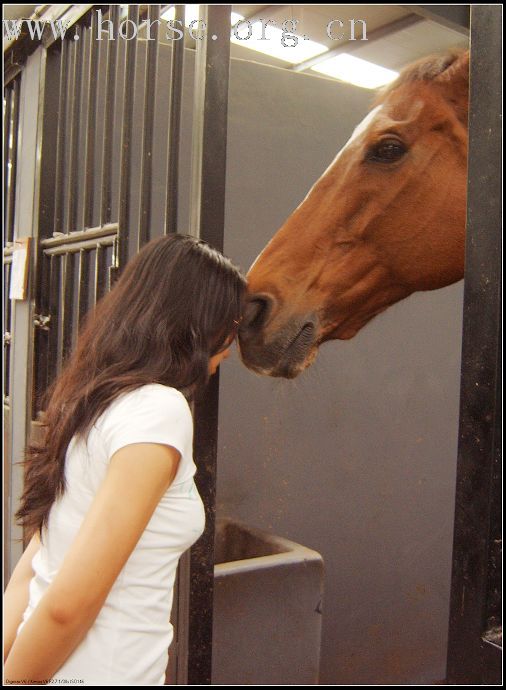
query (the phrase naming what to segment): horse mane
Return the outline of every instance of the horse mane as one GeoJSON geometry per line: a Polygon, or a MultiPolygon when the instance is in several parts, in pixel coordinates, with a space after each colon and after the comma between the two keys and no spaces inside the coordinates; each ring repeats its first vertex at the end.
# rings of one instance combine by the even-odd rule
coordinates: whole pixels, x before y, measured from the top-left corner
{"type": "Polygon", "coordinates": [[[421,81],[431,81],[435,79],[445,71],[468,51],[461,49],[455,49],[444,53],[434,54],[422,58],[406,67],[400,74],[397,79],[379,90],[377,97],[372,107],[379,105],[396,89],[406,84],[421,81]]]}

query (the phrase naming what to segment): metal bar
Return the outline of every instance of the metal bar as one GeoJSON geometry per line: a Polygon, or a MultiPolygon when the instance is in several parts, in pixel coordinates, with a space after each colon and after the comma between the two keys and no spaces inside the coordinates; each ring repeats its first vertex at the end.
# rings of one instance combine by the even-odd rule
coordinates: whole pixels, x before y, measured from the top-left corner
{"type": "Polygon", "coordinates": [[[107,40],[107,49],[106,86],[105,109],[105,120],[103,144],[102,176],[101,225],[111,223],[112,195],[112,168],[113,146],[113,133],[115,110],[117,58],[118,50],[118,35],[120,11],[120,5],[111,5],[109,18],[112,23],[113,36],[116,36],[115,40],[107,40]]]}
{"type": "MultiPolygon", "coordinates": [[[[195,72],[194,127],[192,145],[196,148],[192,162],[192,202],[199,210],[192,218],[191,232],[219,249],[223,249],[227,128],[228,91],[230,59],[230,5],[201,5],[201,17],[206,23],[206,39],[198,41],[195,72]]],[[[188,685],[211,684],[214,563],[215,501],[219,390],[219,378],[217,373],[212,378],[204,398],[195,405],[195,425],[194,448],[196,461],[202,471],[195,479],[206,509],[206,527],[203,535],[191,550],[190,575],[190,611],[188,627],[188,685]]]]}
{"type": "Polygon", "coordinates": [[[19,62],[13,62],[13,57],[11,53],[8,60],[4,60],[4,87],[8,87],[11,83],[23,70],[24,64],[19,62]]]}
{"type": "MultiPolygon", "coordinates": [[[[50,330],[55,327],[51,319],[47,325],[47,329],[39,328],[35,328],[35,344],[34,348],[36,355],[35,375],[34,414],[32,414],[32,419],[37,419],[37,412],[41,409],[40,405],[42,397],[48,385],[48,363],[50,355],[49,342],[50,344],[50,330]]],[[[41,276],[37,302],[39,315],[50,315],[49,295],[50,285],[50,265],[51,259],[41,252],[40,258],[41,276]]]]}
{"type": "MultiPolygon", "coordinates": [[[[91,5],[68,5],[66,6],[52,5],[47,6],[51,8],[48,13],[52,11],[58,13],[58,19],[64,21],[67,31],[91,10],[97,6],[91,5]],[[58,7],[64,7],[69,8],[64,12],[59,11],[58,7]]],[[[46,48],[50,47],[55,41],[59,40],[59,36],[55,36],[54,31],[47,31],[43,33],[42,45],[46,48]]],[[[46,19],[46,13],[44,13],[43,19],[46,19]]]]}
{"type": "Polygon", "coordinates": [[[59,337],[59,321],[60,311],[58,295],[59,295],[60,271],[60,258],[52,256],[49,258],[50,264],[49,293],[49,310],[48,312],[51,317],[52,327],[49,331],[49,344],[47,352],[47,359],[46,366],[48,374],[48,386],[55,379],[58,369],[57,357],[59,337]]]}
{"type": "Polygon", "coordinates": [[[44,258],[38,240],[47,232],[52,220],[54,209],[54,177],[57,134],[57,112],[59,96],[59,57],[56,51],[49,51],[41,50],[38,90],[37,118],[35,127],[36,133],[35,159],[33,203],[33,217],[32,234],[36,241],[32,267],[32,284],[35,288],[35,298],[31,303],[29,313],[31,342],[27,365],[28,380],[27,393],[27,411],[30,421],[37,418],[37,377],[41,358],[35,344],[37,336],[35,326],[39,324],[46,325],[50,317],[47,311],[41,313],[37,308],[42,303],[47,304],[48,279],[44,285],[44,271],[48,271],[48,260],[44,258]]]}
{"type": "Polygon", "coordinates": [[[99,246],[107,247],[108,246],[114,246],[114,242],[117,240],[116,236],[107,236],[97,241],[96,239],[84,240],[78,242],[74,242],[70,245],[66,246],[59,246],[45,250],[45,253],[50,256],[60,256],[68,254],[75,254],[83,250],[91,250],[99,246]]]}
{"type": "Polygon", "coordinates": [[[73,256],[68,253],[62,256],[63,266],[63,270],[60,299],[62,309],[61,314],[61,347],[59,353],[59,371],[61,371],[61,367],[70,352],[72,345],[72,328],[73,316],[72,307],[74,271],[73,260],[73,256]]]}
{"type": "MultiPolygon", "coordinates": [[[[4,120],[3,134],[4,150],[4,194],[3,198],[7,201],[9,187],[10,165],[10,139],[11,125],[12,103],[12,88],[4,88],[4,110],[3,114],[4,120]]],[[[9,234],[7,228],[8,203],[5,203],[4,210],[3,243],[9,240],[9,234]]]]}
{"type": "Polygon", "coordinates": [[[94,190],[95,166],[95,133],[97,117],[97,91],[99,79],[97,79],[99,59],[99,43],[96,39],[96,35],[98,23],[98,14],[95,12],[91,12],[91,25],[89,30],[90,56],[89,62],[88,83],[89,92],[86,135],[86,145],[85,150],[86,160],[85,167],[86,171],[85,176],[84,209],[84,228],[90,227],[93,222],[94,190]]]}
{"type": "Polygon", "coordinates": [[[4,264],[4,341],[3,345],[4,351],[4,396],[9,396],[10,372],[10,356],[11,334],[11,307],[9,295],[11,272],[11,262],[9,262],[4,264]]]}
{"type": "MultiPolygon", "coordinates": [[[[133,106],[136,70],[137,42],[137,36],[127,41],[126,54],[124,96],[120,172],[118,238],[117,273],[121,272],[127,261],[128,253],[128,238],[130,226],[130,189],[132,162],[132,154],[133,106]]],[[[138,27],[139,13],[139,5],[128,5],[128,18],[138,27]]]]}
{"type": "Polygon", "coordinates": [[[500,440],[501,401],[500,396],[501,306],[501,209],[502,202],[501,129],[502,9],[501,5],[471,5],[471,46],[467,225],[458,459],[448,651],[447,684],[501,685],[501,652],[494,642],[492,630],[501,624],[499,596],[489,597],[498,573],[494,557],[501,535],[501,523],[498,509],[500,440]]]}
{"type": "Polygon", "coordinates": [[[81,98],[83,55],[84,43],[82,39],[83,35],[83,27],[80,25],[76,25],[75,30],[76,39],[74,45],[73,77],[71,87],[70,134],[70,168],[68,172],[69,177],[68,226],[68,230],[78,230],[77,220],[78,204],[78,199],[80,191],[79,178],[79,144],[81,113],[81,98]]]}
{"type": "Polygon", "coordinates": [[[68,73],[69,51],[69,43],[65,40],[61,42],[60,55],[60,83],[58,113],[58,124],[57,147],[56,165],[55,182],[55,205],[54,232],[63,232],[64,222],[64,192],[65,170],[65,145],[67,133],[66,129],[67,125],[66,110],[68,73]]]}
{"type": "MultiPolygon", "coordinates": [[[[303,72],[318,64],[327,60],[341,53],[350,53],[360,49],[366,43],[359,40],[341,41],[339,45],[332,49],[298,64],[292,66],[291,69],[297,72],[303,72]]],[[[414,14],[410,14],[380,27],[367,33],[367,45],[398,32],[423,21],[423,17],[414,14]]]]}
{"type": "MultiPolygon", "coordinates": [[[[184,40],[172,41],[172,51],[169,112],[168,156],[166,209],[164,234],[176,233],[178,228],[178,199],[179,177],[179,146],[180,140],[184,55],[184,40]]],[[[181,22],[181,26],[184,26],[184,18],[185,12],[184,5],[175,5],[175,20],[181,22]]]]}
{"type": "Polygon", "coordinates": [[[73,231],[68,234],[60,233],[54,233],[54,237],[48,238],[41,240],[41,246],[47,249],[58,247],[67,247],[82,241],[95,240],[99,238],[106,238],[109,236],[114,236],[118,231],[118,223],[111,223],[102,227],[91,228],[87,230],[73,231]]]}
{"type": "Polygon", "coordinates": [[[78,282],[78,302],[77,306],[78,322],[78,332],[81,327],[83,322],[83,319],[87,312],[89,307],[88,302],[89,263],[89,250],[81,249],[79,253],[78,282]]]}
{"type": "Polygon", "coordinates": [[[160,5],[149,5],[146,29],[147,33],[147,48],[144,93],[144,109],[142,163],[141,168],[141,203],[138,245],[139,250],[150,240],[151,206],[152,169],[153,149],[153,138],[156,90],[156,81],[158,57],[158,42],[160,5]]]}
{"type": "Polygon", "coordinates": [[[95,264],[95,276],[94,299],[95,305],[102,297],[106,291],[106,251],[103,245],[99,244],[96,249],[95,264]]]}
{"type": "MultiPolygon", "coordinates": [[[[40,160],[41,172],[39,176],[39,200],[38,215],[39,231],[38,235],[39,239],[46,238],[51,235],[54,229],[56,196],[57,188],[55,173],[57,166],[59,118],[59,100],[60,86],[59,81],[61,64],[60,53],[57,45],[46,53],[46,71],[44,87],[44,103],[41,115],[41,147],[40,160]]],[[[38,248],[36,256],[40,256],[38,248]]],[[[36,279],[36,290],[38,283],[38,279],[36,279]]]]}
{"type": "Polygon", "coordinates": [[[6,142],[8,147],[7,154],[7,181],[6,210],[5,229],[7,241],[13,241],[14,235],[14,225],[15,203],[17,163],[18,143],[19,113],[20,80],[16,79],[11,88],[11,101],[9,125],[9,140],[6,142]]]}

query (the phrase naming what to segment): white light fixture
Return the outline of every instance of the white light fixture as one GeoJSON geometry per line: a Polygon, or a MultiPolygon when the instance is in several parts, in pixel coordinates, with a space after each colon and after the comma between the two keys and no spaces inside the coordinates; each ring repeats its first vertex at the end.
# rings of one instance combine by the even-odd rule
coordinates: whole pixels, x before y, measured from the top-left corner
{"type": "MultiPolygon", "coordinates": [[[[265,39],[262,40],[262,22],[258,20],[247,22],[247,19],[243,24],[238,26],[236,32],[231,31],[231,42],[237,45],[295,64],[305,61],[328,50],[325,45],[303,38],[302,34],[288,30],[285,34],[285,47],[282,43],[283,30],[270,24],[266,25],[264,32],[265,39]],[[289,34],[296,36],[297,45],[293,45],[295,39],[289,38],[289,34]],[[237,38],[236,34],[242,38],[237,38]]],[[[233,27],[239,21],[245,19],[240,14],[231,12],[231,22],[233,27]]]]}
{"type": "Polygon", "coordinates": [[[324,61],[313,67],[311,69],[322,74],[365,88],[374,89],[384,85],[392,81],[397,78],[399,73],[385,68],[370,62],[345,53],[341,53],[324,61]]]}
{"type": "MultiPolygon", "coordinates": [[[[285,47],[282,43],[283,29],[270,24],[266,25],[264,32],[265,39],[262,40],[262,22],[258,19],[239,26],[236,31],[241,38],[237,38],[233,30],[234,25],[245,18],[240,14],[232,11],[231,16],[231,42],[249,49],[295,64],[305,61],[328,50],[325,45],[303,38],[302,34],[289,31],[285,32],[285,47]],[[294,40],[287,36],[292,33],[297,39],[297,45],[293,46],[294,40]]],[[[189,26],[191,22],[199,18],[199,5],[185,5],[185,26],[189,26]]],[[[166,21],[173,20],[175,16],[175,7],[171,6],[161,14],[161,19],[166,21]]]]}

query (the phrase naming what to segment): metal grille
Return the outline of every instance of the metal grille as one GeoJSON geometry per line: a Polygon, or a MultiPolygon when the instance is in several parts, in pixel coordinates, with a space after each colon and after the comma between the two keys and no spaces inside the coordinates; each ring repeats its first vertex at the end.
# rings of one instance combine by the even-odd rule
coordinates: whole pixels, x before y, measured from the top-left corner
{"type": "MultiPolygon", "coordinates": [[[[43,175],[54,180],[41,197],[41,214],[36,304],[35,383],[32,416],[37,418],[43,393],[61,370],[64,362],[73,349],[84,316],[109,289],[130,256],[151,239],[151,200],[155,97],[159,43],[154,24],[150,35],[155,39],[146,42],[145,74],[139,74],[139,40],[137,36],[123,42],[117,38],[120,20],[127,19],[140,27],[144,18],[152,22],[159,19],[160,6],[146,6],[145,16],[139,16],[139,5],[130,5],[126,16],[120,18],[121,6],[113,4],[99,16],[95,8],[81,18],[65,38],[49,47],[46,80],[58,84],[46,109],[57,113],[57,126],[45,128],[49,140],[44,143],[47,159],[42,161],[43,175]],[[133,222],[132,197],[135,192],[132,176],[134,111],[135,88],[143,85],[142,140],[140,175],[140,206],[138,222],[133,222]],[[109,40],[105,34],[97,41],[98,28],[111,30],[115,40],[109,40]]],[[[167,124],[172,136],[167,157],[168,176],[170,181],[164,232],[175,232],[177,228],[177,186],[178,148],[183,64],[181,48],[175,42],[173,53],[179,52],[179,59],[173,61],[170,111],[167,124]]]]}

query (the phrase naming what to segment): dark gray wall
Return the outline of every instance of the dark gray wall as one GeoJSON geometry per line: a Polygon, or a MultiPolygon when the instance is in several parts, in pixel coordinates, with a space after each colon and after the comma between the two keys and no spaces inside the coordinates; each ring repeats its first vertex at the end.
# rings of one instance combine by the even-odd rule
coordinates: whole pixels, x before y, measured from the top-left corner
{"type": "MultiPolygon", "coordinates": [[[[221,369],[217,515],[232,517],[311,547],[323,554],[326,571],[320,684],[430,683],[444,678],[446,650],[456,462],[462,307],[462,283],[442,290],[416,294],[376,318],[351,341],[326,342],[313,366],[293,382],[253,375],[240,364],[237,353],[221,369]]],[[[301,74],[235,59],[231,67],[225,253],[246,269],[327,166],[365,114],[372,97],[371,92],[315,76],[301,74]]]]}

